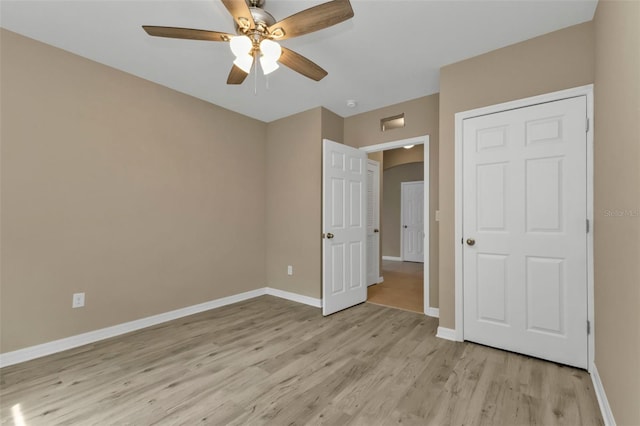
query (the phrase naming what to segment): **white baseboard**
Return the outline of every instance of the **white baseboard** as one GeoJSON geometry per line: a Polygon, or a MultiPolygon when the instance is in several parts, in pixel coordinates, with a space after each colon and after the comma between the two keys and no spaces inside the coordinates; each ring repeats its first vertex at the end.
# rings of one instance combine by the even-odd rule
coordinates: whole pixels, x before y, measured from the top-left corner
{"type": "Polygon", "coordinates": [[[459,341],[456,337],[456,330],[442,327],[438,327],[436,337],[448,340],[455,341],[459,341]]]}
{"type": "Polygon", "coordinates": [[[404,260],[400,257],[388,256],[382,256],[383,261],[384,260],[393,261],[402,261],[404,260]]]}
{"type": "Polygon", "coordinates": [[[425,311],[425,315],[432,317],[439,318],[439,308],[427,307],[426,307],[425,311]]]}
{"type": "Polygon", "coordinates": [[[16,364],[38,358],[127,333],[183,317],[213,309],[250,299],[267,294],[316,307],[322,307],[321,299],[314,298],[267,287],[258,289],[206,302],[116,325],[25,348],[10,352],[0,354],[0,368],[16,364]]]}
{"type": "Polygon", "coordinates": [[[379,277],[376,281],[376,282],[369,284],[366,286],[369,287],[375,285],[380,284],[384,282],[384,278],[383,277],[379,277]]]}
{"type": "Polygon", "coordinates": [[[322,307],[322,300],[320,299],[302,295],[269,287],[265,287],[266,294],[275,296],[280,298],[285,299],[304,304],[315,307],[320,308],[322,307]]]}
{"type": "Polygon", "coordinates": [[[592,368],[590,373],[595,392],[599,405],[604,422],[605,426],[617,426],[610,406],[602,383],[597,369],[595,364],[592,364],[592,368]]]}

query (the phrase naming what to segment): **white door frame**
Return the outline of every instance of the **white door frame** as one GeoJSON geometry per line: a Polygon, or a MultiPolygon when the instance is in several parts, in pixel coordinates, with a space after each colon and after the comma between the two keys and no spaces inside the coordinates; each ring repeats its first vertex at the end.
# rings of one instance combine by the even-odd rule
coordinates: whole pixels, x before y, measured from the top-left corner
{"type": "MultiPolygon", "coordinates": [[[[411,184],[419,182],[424,185],[424,180],[420,181],[413,181],[401,182],[401,187],[400,220],[400,243],[401,253],[400,258],[405,262],[404,238],[404,227],[403,223],[404,219],[404,188],[406,184],[411,184]]],[[[423,226],[423,233],[426,239],[426,232],[424,232],[424,224],[423,226]]]]}
{"type": "Polygon", "coordinates": [[[457,113],[455,115],[455,251],[455,329],[450,331],[446,330],[439,331],[439,335],[454,337],[453,340],[464,341],[463,268],[463,177],[462,173],[463,159],[463,120],[484,115],[580,96],[586,96],[587,106],[588,131],[586,132],[587,140],[587,217],[590,227],[587,237],[587,318],[591,325],[591,329],[588,338],[588,371],[591,372],[593,367],[595,342],[594,333],[594,263],[593,259],[594,209],[593,197],[594,189],[593,177],[594,173],[593,160],[593,104],[593,84],[583,86],[513,101],[457,113]]]}
{"type": "Polygon", "coordinates": [[[430,184],[429,173],[429,144],[430,140],[429,135],[425,135],[374,145],[360,147],[364,152],[369,153],[404,147],[408,145],[424,145],[424,155],[423,159],[424,169],[424,229],[425,236],[424,253],[424,277],[423,281],[424,289],[424,313],[429,316],[438,317],[439,313],[439,308],[430,308],[429,297],[429,290],[430,286],[429,279],[429,259],[430,237],[429,227],[430,223],[429,196],[429,188],[430,184]]]}

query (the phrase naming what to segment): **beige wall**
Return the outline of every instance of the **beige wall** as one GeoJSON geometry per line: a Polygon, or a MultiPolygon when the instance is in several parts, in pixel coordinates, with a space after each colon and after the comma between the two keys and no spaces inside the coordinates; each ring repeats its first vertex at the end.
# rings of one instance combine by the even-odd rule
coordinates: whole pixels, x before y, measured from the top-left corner
{"type": "MultiPolygon", "coordinates": [[[[430,271],[430,302],[433,307],[437,307],[439,298],[438,274],[439,256],[439,233],[438,224],[435,220],[435,212],[438,208],[439,188],[438,155],[439,145],[439,94],[434,94],[349,117],[344,119],[344,143],[351,146],[360,147],[379,144],[424,135],[430,135],[430,174],[429,179],[430,201],[430,239],[429,243],[430,257],[429,267],[430,271]],[[380,131],[380,119],[405,112],[405,127],[384,132],[380,131]]],[[[382,238],[384,241],[384,229],[382,229],[382,238]]]]}
{"type": "Polygon", "coordinates": [[[1,37],[1,192],[2,196],[1,277],[1,352],[6,352],[255,289],[265,285],[265,124],[2,29],[1,37]],[[86,292],[86,306],[80,310],[70,308],[73,292],[86,292]]]}
{"type": "Polygon", "coordinates": [[[403,164],[418,162],[424,162],[424,145],[417,145],[410,149],[400,148],[384,151],[384,168],[387,169],[403,164]]]}
{"type": "Polygon", "coordinates": [[[331,111],[325,108],[321,108],[321,139],[328,139],[337,142],[342,143],[344,138],[344,119],[331,111]]]}
{"type": "Polygon", "coordinates": [[[454,285],[454,114],[458,112],[583,85],[594,83],[594,37],[593,24],[589,22],[554,32],[441,68],[440,80],[440,133],[439,170],[440,196],[439,200],[440,218],[440,262],[439,267],[440,299],[440,327],[455,328],[454,285]]]}
{"type": "Polygon", "coordinates": [[[382,256],[401,257],[401,182],[422,181],[424,177],[424,162],[413,162],[396,166],[384,170],[383,181],[384,185],[383,196],[384,201],[382,209],[382,226],[385,231],[382,240],[382,256]]]}
{"type": "Polygon", "coordinates": [[[595,328],[596,347],[595,362],[615,418],[618,425],[640,425],[640,179],[640,1],[600,1],[594,18],[596,39],[595,48],[596,59],[595,78],[595,210],[595,328]]]}
{"type": "MultiPolygon", "coordinates": [[[[267,171],[266,188],[267,194],[267,286],[316,298],[321,298],[321,165],[323,128],[322,123],[323,109],[317,108],[272,122],[267,125],[267,171]],[[287,265],[293,265],[293,276],[287,276],[287,265]]],[[[324,129],[327,135],[336,138],[340,136],[339,125],[333,121],[333,125],[324,129]]],[[[332,119],[331,114],[324,114],[332,119]]]]}

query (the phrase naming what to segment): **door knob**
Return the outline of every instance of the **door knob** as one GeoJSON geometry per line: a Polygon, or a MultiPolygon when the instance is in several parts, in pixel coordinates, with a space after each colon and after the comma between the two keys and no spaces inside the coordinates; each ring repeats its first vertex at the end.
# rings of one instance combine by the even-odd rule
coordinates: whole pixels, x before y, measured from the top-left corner
{"type": "Polygon", "coordinates": [[[475,240],[470,238],[466,240],[466,243],[470,246],[476,245],[475,244],[475,240]]]}
{"type": "Polygon", "coordinates": [[[404,228],[408,228],[408,226],[406,225],[404,225],[404,228]]]}
{"type": "Polygon", "coordinates": [[[375,233],[379,233],[379,229],[374,229],[373,233],[374,232],[375,233]]]}
{"type": "Polygon", "coordinates": [[[330,233],[327,233],[326,235],[328,239],[332,239],[334,238],[334,234],[330,233]]]}

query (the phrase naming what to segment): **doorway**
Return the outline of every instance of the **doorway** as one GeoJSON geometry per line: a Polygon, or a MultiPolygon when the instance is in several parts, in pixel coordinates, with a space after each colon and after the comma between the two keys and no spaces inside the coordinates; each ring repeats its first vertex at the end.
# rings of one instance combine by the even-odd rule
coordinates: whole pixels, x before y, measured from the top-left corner
{"type": "MultiPolygon", "coordinates": [[[[389,153],[393,150],[400,153],[413,144],[415,150],[422,151],[410,164],[414,170],[413,174],[400,173],[393,183],[395,192],[391,198],[388,184],[385,180],[385,173],[390,176],[389,169],[384,162],[380,168],[381,180],[381,189],[378,198],[382,207],[378,216],[380,224],[379,240],[377,256],[380,260],[380,277],[377,283],[368,287],[368,294],[367,298],[369,302],[427,314],[431,316],[437,316],[437,308],[430,307],[429,285],[429,136],[423,136],[360,148],[369,155],[370,160],[377,154],[389,153]],[[409,185],[411,203],[420,203],[419,208],[403,208],[401,193],[405,184],[409,185]],[[385,208],[389,208],[388,200],[393,197],[392,208],[396,217],[396,222],[389,221],[389,215],[385,218],[385,208]],[[418,177],[415,173],[417,168],[420,173],[418,177]],[[405,220],[405,216],[410,217],[410,221],[405,220]],[[397,248],[389,249],[389,244],[397,248]],[[405,251],[405,245],[411,249],[405,251]],[[416,194],[417,189],[421,194],[416,194]],[[421,218],[416,218],[417,213],[421,218]]],[[[396,173],[400,170],[394,167],[396,173]]]]}

